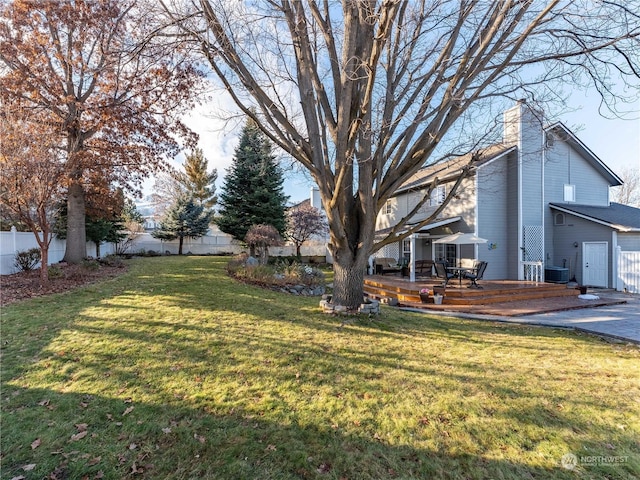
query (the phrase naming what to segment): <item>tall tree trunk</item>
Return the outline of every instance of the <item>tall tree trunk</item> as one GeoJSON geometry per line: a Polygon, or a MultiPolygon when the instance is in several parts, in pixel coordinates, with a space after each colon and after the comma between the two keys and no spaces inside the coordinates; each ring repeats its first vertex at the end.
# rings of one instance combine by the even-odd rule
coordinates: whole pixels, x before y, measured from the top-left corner
{"type": "Polygon", "coordinates": [[[334,287],[332,299],[333,304],[347,307],[349,310],[354,311],[363,303],[364,295],[364,274],[367,263],[346,255],[340,255],[334,258],[334,287]]]}
{"type": "Polygon", "coordinates": [[[181,236],[179,238],[179,249],[178,254],[181,255],[183,254],[183,242],[184,238],[185,237],[181,236]]]}
{"type": "Polygon", "coordinates": [[[63,260],[66,262],[74,264],[80,263],[86,256],[85,208],[84,189],[79,181],[74,181],[69,186],[68,190],[67,211],[67,233],[65,254],[63,260]]]}
{"type": "Polygon", "coordinates": [[[100,242],[96,243],[95,242],[96,250],[96,258],[100,258],[100,242]]]}

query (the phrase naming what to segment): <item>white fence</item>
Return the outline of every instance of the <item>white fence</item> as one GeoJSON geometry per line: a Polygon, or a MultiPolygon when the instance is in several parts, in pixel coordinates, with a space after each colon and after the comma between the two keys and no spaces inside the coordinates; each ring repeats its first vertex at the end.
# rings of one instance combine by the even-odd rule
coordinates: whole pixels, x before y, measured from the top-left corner
{"type": "MultiPolygon", "coordinates": [[[[16,252],[39,247],[33,233],[12,231],[10,232],[0,232],[0,276],[17,272],[14,264],[16,252]]],[[[233,240],[229,235],[222,234],[220,235],[210,235],[195,239],[185,239],[183,243],[183,253],[196,255],[213,254],[237,254],[246,249],[239,243],[233,240]]],[[[155,252],[161,254],[178,254],[179,240],[165,241],[154,238],[148,233],[144,233],[135,238],[127,253],[134,253],[155,252]]],[[[66,242],[54,237],[51,243],[49,251],[49,263],[51,264],[61,261],[64,255],[66,242]]],[[[303,245],[301,249],[301,256],[318,256],[327,257],[326,245],[316,244],[314,245],[303,245]]],[[[295,256],[295,246],[286,245],[281,247],[271,247],[268,252],[273,256],[295,256]]],[[[105,243],[100,245],[100,251],[101,257],[115,252],[115,244],[105,243]]],[[[96,257],[95,243],[87,242],[87,256],[96,257]]]]}
{"type": "Polygon", "coordinates": [[[616,290],[621,291],[625,291],[631,293],[640,293],[640,252],[634,251],[622,251],[619,246],[617,249],[617,281],[616,290]]]}
{"type": "MultiPolygon", "coordinates": [[[[0,275],[15,273],[17,270],[14,264],[16,253],[34,248],[40,248],[33,233],[29,232],[17,232],[13,229],[9,232],[4,231],[0,232],[0,275]]],[[[49,260],[49,264],[57,263],[62,260],[65,252],[66,240],[57,239],[55,235],[50,244],[48,255],[49,260]]],[[[113,244],[107,243],[100,245],[100,252],[102,256],[114,253],[115,249],[113,244]]],[[[96,248],[94,242],[87,242],[86,255],[95,257],[96,253],[96,248]]]]}

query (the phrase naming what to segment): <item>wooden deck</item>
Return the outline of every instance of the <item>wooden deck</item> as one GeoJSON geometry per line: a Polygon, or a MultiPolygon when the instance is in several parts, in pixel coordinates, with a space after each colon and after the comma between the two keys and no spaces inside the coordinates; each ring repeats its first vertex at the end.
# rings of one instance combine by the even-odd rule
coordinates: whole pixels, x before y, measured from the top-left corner
{"type": "Polygon", "coordinates": [[[407,277],[388,275],[365,275],[364,289],[366,294],[373,298],[385,300],[396,299],[400,306],[432,310],[462,312],[469,313],[512,316],[605,305],[608,301],[594,302],[586,302],[578,298],[579,290],[568,287],[564,284],[505,280],[485,280],[478,282],[483,288],[468,288],[469,280],[463,280],[461,284],[457,279],[452,279],[447,286],[442,305],[435,305],[431,299],[429,303],[422,303],[419,294],[420,289],[427,288],[431,291],[442,284],[440,279],[423,278],[411,283],[407,277]]]}

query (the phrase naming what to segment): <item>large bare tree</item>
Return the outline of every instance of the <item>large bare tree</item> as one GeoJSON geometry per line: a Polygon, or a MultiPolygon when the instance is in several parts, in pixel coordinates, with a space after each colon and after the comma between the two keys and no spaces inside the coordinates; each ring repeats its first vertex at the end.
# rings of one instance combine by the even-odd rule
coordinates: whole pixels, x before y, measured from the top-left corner
{"type": "Polygon", "coordinates": [[[638,207],[640,207],[640,165],[633,167],[626,167],[621,173],[621,177],[624,183],[620,186],[613,189],[612,193],[613,201],[623,204],[638,207]]]}
{"type": "Polygon", "coordinates": [[[229,2],[222,0],[163,1],[169,21],[201,49],[216,76],[244,114],[250,116],[275,144],[305,167],[318,185],[330,228],[330,248],[335,259],[334,303],[355,308],[363,298],[363,274],[370,253],[412,231],[396,229],[381,241],[374,241],[376,214],[398,187],[426,164],[434,163],[440,146],[453,131],[458,136],[474,124],[459,125],[462,119],[490,123],[494,120],[486,109],[499,100],[527,99],[537,103],[558,92],[561,84],[593,83],[611,107],[616,105],[612,84],[636,80],[640,69],[638,54],[640,25],[638,1],[547,0],[429,0],[403,1],[381,0],[229,2]]]}
{"type": "Polygon", "coordinates": [[[178,44],[166,45],[162,38],[151,36],[154,15],[147,14],[151,4],[142,0],[65,0],[41,2],[29,0],[16,0],[12,2],[0,2],[0,99],[48,112],[52,130],[64,155],[68,211],[67,238],[65,260],[76,264],[86,256],[85,218],[85,198],[88,186],[110,188],[111,184],[139,186],[143,178],[162,167],[165,155],[174,156],[180,148],[177,139],[181,136],[192,143],[194,138],[179,120],[199,81],[199,74],[178,44]]]}

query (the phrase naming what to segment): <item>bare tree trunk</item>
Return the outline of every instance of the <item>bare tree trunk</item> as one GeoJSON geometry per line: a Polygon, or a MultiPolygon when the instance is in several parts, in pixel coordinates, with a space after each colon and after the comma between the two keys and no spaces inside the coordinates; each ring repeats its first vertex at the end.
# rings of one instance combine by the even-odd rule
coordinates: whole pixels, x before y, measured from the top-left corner
{"type": "Polygon", "coordinates": [[[40,246],[41,259],[40,276],[40,281],[41,287],[45,287],[49,285],[48,270],[48,252],[49,246],[45,236],[45,241],[40,246]]]}
{"type": "Polygon", "coordinates": [[[74,264],[80,263],[86,256],[85,208],[84,191],[83,187],[78,180],[70,184],[68,189],[67,212],[67,234],[65,255],[63,261],[74,264]]]}
{"type": "Polygon", "coordinates": [[[184,237],[180,236],[179,239],[179,249],[178,254],[181,255],[183,254],[183,243],[184,237]]]}
{"type": "Polygon", "coordinates": [[[336,305],[346,306],[351,311],[355,311],[363,303],[364,295],[364,274],[366,266],[364,262],[355,260],[346,255],[342,255],[334,259],[334,287],[332,299],[332,303],[336,305]]]}

